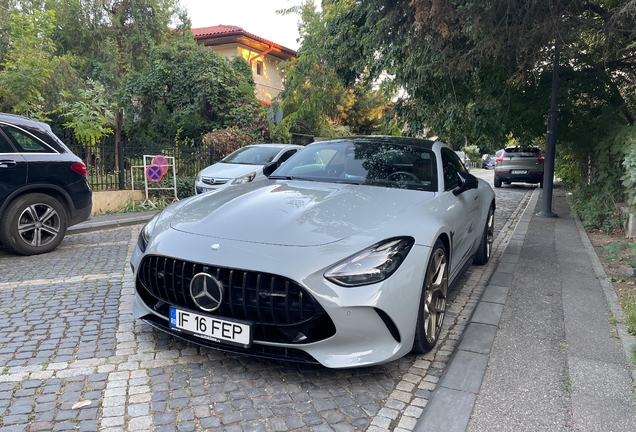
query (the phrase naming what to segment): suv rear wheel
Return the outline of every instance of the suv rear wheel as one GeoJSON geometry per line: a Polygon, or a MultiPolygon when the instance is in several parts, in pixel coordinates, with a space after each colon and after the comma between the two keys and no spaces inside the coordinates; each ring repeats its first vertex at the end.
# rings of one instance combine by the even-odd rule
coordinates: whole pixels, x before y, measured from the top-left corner
{"type": "Polygon", "coordinates": [[[15,253],[26,255],[32,255],[50,252],[58,246],[63,239],[67,229],[67,215],[64,207],[59,201],[48,195],[37,193],[20,196],[8,206],[0,223],[0,240],[4,247],[15,253]]]}
{"type": "Polygon", "coordinates": [[[494,179],[494,185],[496,188],[500,188],[502,184],[501,180],[499,179],[495,176],[494,179]]]}

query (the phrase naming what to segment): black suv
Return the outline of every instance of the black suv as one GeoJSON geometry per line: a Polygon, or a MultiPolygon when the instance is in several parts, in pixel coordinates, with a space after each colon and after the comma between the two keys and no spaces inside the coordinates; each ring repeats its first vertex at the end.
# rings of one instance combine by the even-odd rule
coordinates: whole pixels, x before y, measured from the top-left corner
{"type": "Polygon", "coordinates": [[[31,255],[50,252],[61,243],[68,227],[84,221],[90,217],[92,209],[92,191],[87,181],[86,165],[64,145],[47,124],[19,116],[0,113],[0,243],[9,251],[24,255],[31,255]]]}

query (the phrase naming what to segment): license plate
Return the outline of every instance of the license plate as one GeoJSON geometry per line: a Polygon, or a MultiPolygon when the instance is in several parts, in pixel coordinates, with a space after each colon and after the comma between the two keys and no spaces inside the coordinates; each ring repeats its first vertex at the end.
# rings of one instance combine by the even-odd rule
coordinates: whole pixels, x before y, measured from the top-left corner
{"type": "Polygon", "coordinates": [[[511,170],[511,174],[526,174],[529,172],[526,170],[511,170]]]}
{"type": "Polygon", "coordinates": [[[175,330],[189,334],[199,338],[218,343],[225,343],[240,346],[244,348],[249,348],[252,342],[251,335],[251,324],[209,316],[206,316],[172,307],[170,309],[170,327],[175,330]]]}

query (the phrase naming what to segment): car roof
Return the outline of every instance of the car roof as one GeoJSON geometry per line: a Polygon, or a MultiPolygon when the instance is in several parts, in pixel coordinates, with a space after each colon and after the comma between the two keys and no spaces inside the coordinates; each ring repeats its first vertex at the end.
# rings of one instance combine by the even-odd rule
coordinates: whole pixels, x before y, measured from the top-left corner
{"type": "Polygon", "coordinates": [[[252,144],[244,147],[262,147],[281,148],[279,149],[288,148],[301,148],[304,146],[291,144],[277,143],[260,143],[258,144],[252,144]]]}
{"type": "Polygon", "coordinates": [[[50,127],[45,123],[30,119],[29,118],[13,114],[5,113],[0,113],[0,122],[3,122],[19,126],[31,127],[35,127],[43,130],[44,131],[50,131],[50,127]]]}
{"type": "Polygon", "coordinates": [[[409,145],[431,150],[436,141],[417,138],[376,135],[372,136],[356,136],[339,138],[315,142],[308,145],[308,146],[317,145],[328,142],[338,142],[338,141],[358,143],[362,144],[367,143],[379,144],[392,143],[402,145],[409,145]]]}

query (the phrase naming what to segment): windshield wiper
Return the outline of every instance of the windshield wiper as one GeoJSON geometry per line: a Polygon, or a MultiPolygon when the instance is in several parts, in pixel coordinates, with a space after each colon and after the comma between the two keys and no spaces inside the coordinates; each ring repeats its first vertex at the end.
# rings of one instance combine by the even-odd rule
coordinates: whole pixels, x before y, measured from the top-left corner
{"type": "Polygon", "coordinates": [[[315,181],[315,179],[305,177],[295,176],[270,176],[269,179],[280,180],[296,180],[311,181],[315,181]]]}

